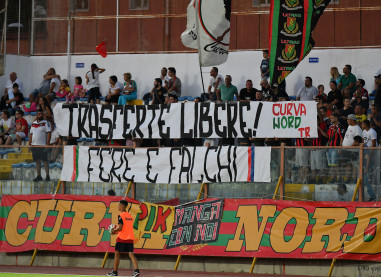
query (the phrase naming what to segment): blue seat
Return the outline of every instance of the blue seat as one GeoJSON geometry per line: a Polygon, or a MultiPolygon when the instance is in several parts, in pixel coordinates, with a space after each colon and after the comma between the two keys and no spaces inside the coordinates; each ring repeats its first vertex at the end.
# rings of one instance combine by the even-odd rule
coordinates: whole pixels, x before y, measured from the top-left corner
{"type": "Polygon", "coordinates": [[[66,98],[57,98],[55,99],[59,102],[63,102],[66,101],[66,98]]]}
{"type": "Polygon", "coordinates": [[[188,101],[194,101],[195,99],[195,97],[189,96],[187,98],[188,101]]]}
{"type": "Polygon", "coordinates": [[[17,164],[12,164],[12,168],[19,168],[23,167],[23,163],[15,163],[17,164]]]}
{"type": "Polygon", "coordinates": [[[86,140],[86,138],[80,138],[76,140],[78,141],[76,142],[82,142],[86,140]]]}
{"type": "Polygon", "coordinates": [[[24,116],[32,114],[29,112],[24,112],[24,116]]]}
{"type": "Polygon", "coordinates": [[[182,96],[178,98],[178,101],[183,101],[188,100],[188,97],[186,96],[182,96]]]}
{"type": "Polygon", "coordinates": [[[296,96],[289,96],[290,101],[296,101],[296,96]]]}
{"type": "Polygon", "coordinates": [[[33,116],[37,116],[37,112],[31,112],[30,115],[33,116]]]}
{"type": "Polygon", "coordinates": [[[81,98],[78,100],[83,101],[88,101],[88,98],[81,98]]]}

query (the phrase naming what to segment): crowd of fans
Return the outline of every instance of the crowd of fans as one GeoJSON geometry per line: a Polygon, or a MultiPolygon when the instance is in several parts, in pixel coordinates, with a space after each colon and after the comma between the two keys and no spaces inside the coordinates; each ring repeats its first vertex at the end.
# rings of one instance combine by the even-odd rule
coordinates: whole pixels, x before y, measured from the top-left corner
{"type": "MultiPolygon", "coordinates": [[[[365,80],[356,78],[352,71],[351,65],[346,65],[340,73],[337,67],[332,67],[328,94],[323,83],[314,87],[312,77],[305,76],[305,83],[296,94],[296,101],[316,101],[318,114],[318,138],[288,139],[269,138],[264,139],[252,138],[230,139],[175,139],[159,140],[137,139],[105,141],[96,141],[100,145],[122,145],[138,147],[179,146],[202,146],[233,145],[278,146],[283,142],[290,146],[298,146],[295,155],[295,164],[299,168],[301,176],[308,176],[307,171],[311,170],[312,176],[322,176],[322,169],[329,168],[329,175],[338,180],[345,176],[348,180],[355,177],[343,172],[343,168],[348,172],[357,172],[352,168],[354,158],[350,155],[345,155],[336,149],[310,151],[302,147],[321,146],[355,146],[363,143],[365,147],[377,147],[381,139],[381,75],[375,76],[374,90],[371,95],[365,88],[365,80]],[[374,104],[370,104],[370,96],[374,97],[374,104]]],[[[20,145],[29,137],[29,145],[40,145],[75,144],[78,138],[61,138],[55,129],[52,108],[55,99],[69,103],[79,100],[94,104],[100,104],[102,99],[106,104],[121,105],[128,105],[130,101],[137,99],[137,85],[129,72],[123,75],[124,83],[120,82],[115,74],[109,77],[109,86],[107,94],[103,99],[100,90],[99,75],[106,71],[93,63],[85,76],[85,85],[80,76],[75,77],[75,85],[72,90],[67,79],[61,79],[52,67],[43,76],[40,87],[29,93],[29,101],[25,101],[24,96],[26,92],[21,81],[15,72],[11,73],[0,102],[1,117],[0,124],[0,144],[12,145],[15,141],[20,145]],[[36,113],[36,120],[29,126],[23,117],[24,113],[36,113]],[[47,140],[42,139],[47,132],[49,135],[47,140]]],[[[208,89],[193,101],[198,102],[267,101],[275,102],[291,100],[286,91],[285,81],[279,85],[271,85],[269,81],[269,56],[267,51],[263,51],[263,60],[259,69],[261,76],[260,89],[255,88],[252,80],[247,80],[245,87],[239,90],[234,84],[231,75],[222,76],[216,66],[211,69],[208,89]]],[[[144,104],[169,104],[178,102],[182,94],[181,81],[176,74],[176,69],[163,67],[158,77],[154,79],[152,90],[143,96],[144,104]]],[[[366,155],[366,172],[372,165],[374,156],[370,150],[366,155]]],[[[47,157],[34,153],[40,160],[48,160],[47,157]]]]}

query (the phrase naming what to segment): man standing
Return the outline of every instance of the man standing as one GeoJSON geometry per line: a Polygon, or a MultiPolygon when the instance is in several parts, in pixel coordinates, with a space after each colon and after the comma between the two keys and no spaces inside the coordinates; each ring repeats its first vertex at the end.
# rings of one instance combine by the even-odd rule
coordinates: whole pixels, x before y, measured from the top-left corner
{"type": "Polygon", "coordinates": [[[44,119],[43,109],[39,109],[37,112],[37,116],[36,120],[32,124],[30,129],[29,142],[29,146],[42,146],[40,147],[35,147],[31,148],[33,159],[36,164],[37,177],[33,181],[35,182],[42,181],[41,172],[41,161],[44,165],[46,176],[46,181],[50,181],[49,171],[49,167],[47,154],[48,152],[45,146],[45,145],[49,145],[51,134],[51,127],[49,122],[44,119]]]}
{"type": "Polygon", "coordinates": [[[375,76],[375,89],[376,93],[374,102],[377,106],[378,110],[379,109],[381,108],[381,74],[375,76]]]}
{"type": "Polygon", "coordinates": [[[224,79],[222,75],[218,74],[218,69],[217,67],[213,67],[210,72],[210,76],[211,76],[208,89],[208,94],[204,96],[204,99],[202,100],[206,100],[208,99],[212,101],[216,101],[217,99],[216,93],[219,86],[224,83],[224,79]]]}
{"type": "Polygon", "coordinates": [[[225,84],[221,84],[218,89],[217,92],[217,100],[226,102],[233,101],[234,99],[234,95],[236,95],[238,102],[240,99],[238,93],[237,87],[232,84],[232,78],[230,75],[226,75],[225,80],[225,84]]]}
{"type": "Polygon", "coordinates": [[[176,69],[173,67],[169,67],[168,69],[168,73],[169,77],[171,77],[168,84],[168,93],[176,93],[176,94],[179,98],[181,95],[181,81],[176,75],[176,69]]]}
{"type": "Polygon", "coordinates": [[[161,69],[161,73],[160,78],[164,83],[164,86],[162,87],[167,88],[169,81],[170,80],[168,76],[167,75],[168,71],[166,67],[164,67],[161,69]]]}
{"type": "Polygon", "coordinates": [[[351,94],[349,95],[343,95],[349,97],[354,93],[355,89],[356,78],[354,74],[351,73],[352,67],[351,65],[345,65],[345,68],[344,66],[343,71],[344,75],[341,75],[339,82],[338,89],[342,91],[348,90],[351,94]]]}
{"type": "Polygon", "coordinates": [[[130,276],[136,277],[140,275],[138,267],[138,262],[133,252],[134,246],[133,247],[134,240],[134,236],[133,227],[134,219],[128,211],[127,213],[126,207],[128,206],[128,202],[125,200],[119,200],[118,210],[121,212],[118,216],[118,224],[115,228],[111,230],[111,235],[117,234],[115,249],[114,267],[113,271],[107,274],[107,276],[118,276],[118,270],[120,259],[120,253],[128,253],[134,268],[134,273],[130,276]]]}
{"type": "Polygon", "coordinates": [[[373,104],[371,108],[371,112],[370,119],[371,124],[374,128],[377,134],[377,139],[379,144],[380,144],[381,138],[381,114],[378,107],[374,104],[373,104]]]}
{"type": "Polygon", "coordinates": [[[263,50],[263,59],[260,66],[261,75],[261,79],[269,79],[270,75],[269,68],[269,51],[267,50],[263,50]]]}
{"type": "MultiPolygon", "coordinates": [[[[240,90],[240,94],[239,95],[240,101],[248,101],[246,102],[255,101],[256,99],[256,94],[258,90],[255,88],[253,88],[253,85],[252,80],[247,80],[246,83],[246,87],[240,90]]],[[[260,91],[261,95],[263,94],[260,91]]],[[[262,100],[257,100],[260,101],[262,100]]]]}
{"type": "Polygon", "coordinates": [[[164,104],[165,102],[165,95],[167,92],[167,90],[163,87],[162,86],[162,79],[160,78],[156,78],[154,82],[154,86],[151,91],[150,96],[153,100],[152,104],[164,104]]]}
{"type": "Polygon", "coordinates": [[[357,123],[357,118],[354,114],[350,114],[347,118],[348,127],[345,133],[345,135],[343,141],[342,146],[352,146],[354,142],[354,137],[357,136],[362,136],[362,131],[360,127],[357,123]]]}
{"type": "Polygon", "coordinates": [[[305,79],[305,86],[300,88],[297,94],[296,99],[298,101],[314,101],[318,93],[318,92],[317,88],[312,85],[312,78],[308,76],[306,76],[305,79]]]}
{"type": "MultiPolygon", "coordinates": [[[[334,147],[337,146],[341,146],[343,141],[345,131],[343,126],[342,125],[339,121],[339,114],[332,113],[331,118],[331,123],[332,123],[328,130],[327,135],[328,133],[328,146],[334,147]]],[[[334,181],[336,176],[337,182],[339,179],[339,162],[338,149],[336,149],[330,148],[327,153],[327,155],[328,165],[331,167],[330,174],[333,178],[334,181]]]]}

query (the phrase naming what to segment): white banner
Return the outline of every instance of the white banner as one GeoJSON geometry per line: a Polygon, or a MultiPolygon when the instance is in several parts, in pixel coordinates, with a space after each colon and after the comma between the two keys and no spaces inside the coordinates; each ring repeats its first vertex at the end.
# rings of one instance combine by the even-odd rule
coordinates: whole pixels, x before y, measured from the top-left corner
{"type": "Polygon", "coordinates": [[[133,137],[137,138],[162,139],[185,138],[247,138],[251,137],[262,138],[312,138],[317,137],[317,112],[316,103],[312,101],[305,102],[239,102],[214,104],[216,103],[198,103],[190,102],[167,105],[144,105],[140,106],[130,105],[123,106],[113,105],[67,104],[58,103],[54,108],[54,117],[60,136],[84,137],[98,139],[123,139],[133,137]]]}
{"type": "Polygon", "coordinates": [[[228,55],[230,36],[231,0],[191,0],[187,10],[187,26],[181,37],[183,43],[186,47],[198,49],[200,62],[200,65],[206,67],[219,65],[227,61],[228,55]]]}
{"type": "Polygon", "coordinates": [[[163,184],[234,182],[270,182],[271,147],[237,147],[233,146],[209,147],[149,148],[138,148],[134,149],[128,148],[109,148],[69,146],[64,147],[64,162],[61,177],[61,181],[104,182],[124,182],[132,181],[139,183],[165,183],[163,184]]]}

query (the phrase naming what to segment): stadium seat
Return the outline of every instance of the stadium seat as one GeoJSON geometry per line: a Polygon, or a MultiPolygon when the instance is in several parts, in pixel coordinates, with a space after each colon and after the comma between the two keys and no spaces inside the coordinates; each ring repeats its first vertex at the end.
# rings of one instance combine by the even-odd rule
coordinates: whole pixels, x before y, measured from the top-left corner
{"type": "Polygon", "coordinates": [[[127,101],[127,104],[130,105],[143,105],[143,100],[139,99],[134,99],[136,100],[127,101]]]}

